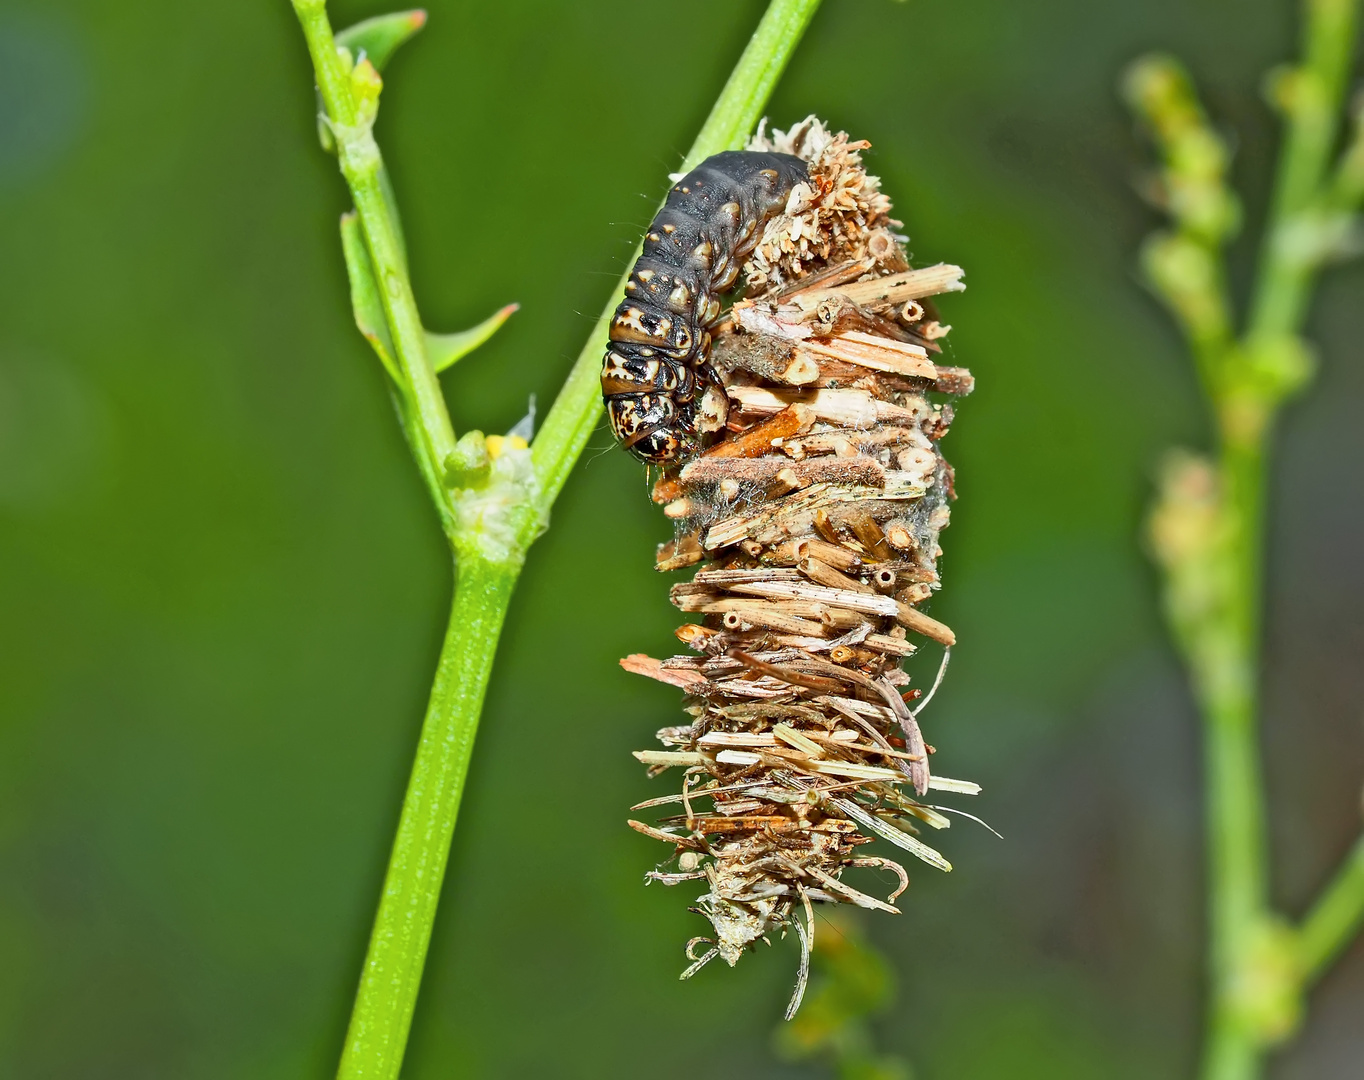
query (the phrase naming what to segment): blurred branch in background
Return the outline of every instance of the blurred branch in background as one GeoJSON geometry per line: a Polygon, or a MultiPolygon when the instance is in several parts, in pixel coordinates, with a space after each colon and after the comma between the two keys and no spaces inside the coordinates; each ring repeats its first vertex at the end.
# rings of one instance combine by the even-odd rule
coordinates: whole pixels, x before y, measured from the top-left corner
{"type": "MultiPolygon", "coordinates": [[[[379,71],[402,43],[426,23],[420,11],[381,16],[334,36],[322,0],[292,0],[311,54],[322,105],[319,121],[323,147],[336,154],[356,209],[342,218],[342,241],[356,321],[389,375],[400,421],[454,556],[455,588],[452,609],[346,1039],[339,1076],[392,1079],[400,1071],[486,686],[510,597],[529,547],[546,527],[549,509],[598,421],[601,407],[598,373],[618,286],[532,445],[533,415],[505,437],[472,431],[456,439],[437,373],[486,340],[515,309],[507,306],[471,331],[442,335],[429,333],[420,317],[410,279],[399,215],[373,130],[382,84],[379,71]]],[[[773,0],[683,164],[684,172],[719,150],[740,147],[752,130],[819,0],[773,0]]]]}
{"type": "Polygon", "coordinates": [[[856,914],[842,909],[832,909],[822,916],[812,955],[813,980],[800,1014],[775,1030],[773,1038],[778,1056],[789,1061],[821,1060],[831,1065],[838,1080],[910,1080],[913,1071],[901,1058],[876,1053],[870,1023],[872,1018],[888,1010],[894,1001],[895,983],[893,970],[864,937],[856,914]]]}
{"type": "Polygon", "coordinates": [[[1259,255],[1252,298],[1240,332],[1226,284],[1225,247],[1239,227],[1238,201],[1226,184],[1230,153],[1201,108],[1191,81],[1175,60],[1158,56],[1142,58],[1128,70],[1124,91],[1131,106],[1153,133],[1163,165],[1148,187],[1149,197],[1171,218],[1171,228],[1148,239],[1141,256],[1151,289],[1166,303],[1187,338],[1213,418],[1217,444],[1212,455],[1173,453],[1165,464],[1149,528],[1153,551],[1164,577],[1166,614],[1187,666],[1204,720],[1210,941],[1208,1022],[1203,1063],[1204,1080],[1242,1080],[1259,1075],[1266,1050],[1289,1037],[1300,1023],[1305,993],[1357,930],[1364,912],[1364,840],[1357,847],[1299,928],[1270,908],[1264,779],[1259,750],[1258,705],[1267,456],[1277,411],[1312,378],[1312,347],[1300,335],[1317,277],[1326,264],[1359,252],[1361,229],[1357,213],[1364,190],[1364,105],[1356,106],[1346,148],[1336,155],[1356,27],[1356,0],[1305,0],[1304,59],[1271,75],[1267,91],[1285,124],[1273,199],[1259,255]]]}

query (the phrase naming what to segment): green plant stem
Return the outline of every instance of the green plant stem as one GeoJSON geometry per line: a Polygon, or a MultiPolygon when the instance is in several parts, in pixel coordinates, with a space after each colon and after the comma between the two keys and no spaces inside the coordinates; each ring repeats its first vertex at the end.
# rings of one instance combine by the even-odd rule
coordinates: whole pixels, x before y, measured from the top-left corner
{"type": "Polygon", "coordinates": [[[1304,257],[1298,241],[1304,216],[1312,211],[1324,194],[1322,181],[1335,148],[1355,40],[1358,0],[1303,0],[1307,12],[1303,65],[1290,76],[1292,81],[1284,90],[1287,127],[1277,175],[1269,224],[1266,230],[1260,270],[1248,324],[1248,336],[1253,339],[1292,334],[1301,323],[1319,260],[1304,257]]]}
{"type": "MultiPolygon", "coordinates": [[[[351,75],[345,68],[326,15],[325,0],[293,0],[308,45],[320,93],[330,119],[341,169],[349,188],[365,238],[402,378],[399,391],[407,400],[404,416],[410,412],[416,423],[403,424],[410,438],[416,436],[414,452],[426,460],[419,463],[423,475],[440,475],[442,465],[455,448],[455,435],[436,373],[427,356],[424,330],[409,277],[395,208],[390,200],[381,153],[372,133],[373,113],[365,114],[356,101],[351,75]]],[[[447,535],[453,527],[453,508],[450,493],[438,485],[432,492],[447,535]]],[[[377,107],[377,84],[372,105],[377,107]]]]}
{"type": "Polygon", "coordinates": [[[1358,840],[1334,878],[1321,894],[1303,922],[1299,932],[1300,965],[1305,982],[1314,982],[1346,946],[1364,923],[1364,836],[1358,840]]]}
{"type": "Polygon", "coordinates": [[[1243,1028],[1233,1015],[1215,1011],[1207,1032],[1201,1076],[1205,1080],[1247,1080],[1260,1074],[1261,1051],[1255,1040],[1246,1037],[1243,1028]]]}
{"type": "Polygon", "coordinates": [[[418,992],[478,722],[500,634],[520,564],[491,563],[466,550],[457,560],[455,593],[448,626],[393,845],[338,1074],[347,1078],[394,1078],[398,1077],[418,992]]]}
{"type": "Polygon", "coordinates": [[[1205,774],[1207,801],[1211,995],[1209,1039],[1204,1074],[1206,1080],[1237,1080],[1254,1075],[1258,1041],[1247,1028],[1244,999],[1245,972],[1266,907],[1268,890],[1266,817],[1257,728],[1258,678],[1255,663],[1259,631],[1261,501],[1263,497],[1263,460],[1260,446],[1224,441],[1219,465],[1220,517],[1222,600],[1196,630],[1189,660],[1204,719],[1205,774]]]}
{"type": "MultiPolygon", "coordinates": [[[[1274,986],[1263,969],[1263,941],[1273,921],[1268,899],[1266,818],[1257,726],[1266,461],[1274,416],[1287,388],[1267,384],[1245,368],[1258,347],[1269,361],[1294,340],[1304,320],[1318,262],[1304,259],[1292,239],[1321,195],[1336,136],[1354,36],[1354,0],[1308,0],[1304,66],[1294,74],[1286,110],[1288,123],[1243,351],[1229,353],[1213,400],[1219,435],[1218,471],[1220,498],[1214,589],[1218,598],[1182,637],[1205,722],[1211,975],[1210,1026],[1203,1064],[1204,1080],[1249,1080],[1259,1075],[1265,1047],[1284,1034],[1281,1015],[1268,1020],[1277,992],[1297,996],[1298,987],[1274,986]]],[[[1310,919],[1300,950],[1314,968],[1340,944],[1339,935],[1358,918],[1360,869],[1351,864],[1338,880],[1342,898],[1310,919]]]]}
{"type": "MultiPolygon", "coordinates": [[[[349,71],[338,53],[322,0],[293,0],[306,37],[343,172],[355,203],[401,375],[397,387],[400,418],[457,558],[452,611],[368,949],[338,1075],[341,1080],[393,1080],[399,1075],[496,642],[526,551],[545,526],[549,510],[598,421],[601,407],[598,373],[615,294],[567,380],[531,449],[535,483],[521,488],[507,511],[512,542],[502,550],[481,527],[461,522],[458,498],[445,487],[445,463],[455,448],[454,434],[436,375],[426,351],[424,330],[408,278],[397,218],[372,130],[379,86],[377,73],[360,65],[349,71]]],[[[820,0],[773,0],[683,164],[688,169],[714,152],[740,145],[757,120],[820,0]]]]}
{"type": "MultiPolygon", "coordinates": [[[[714,153],[741,147],[760,119],[769,97],[821,0],[772,0],[679,170],[686,172],[714,153]]],[[[601,403],[599,376],[611,317],[628,278],[627,269],[584,346],[532,446],[540,486],[539,507],[541,517],[547,512],[600,419],[601,403]]],[[[642,249],[637,246],[626,265],[633,266],[642,249]]],[[[538,521],[528,521],[526,534],[538,527],[538,521]]]]}

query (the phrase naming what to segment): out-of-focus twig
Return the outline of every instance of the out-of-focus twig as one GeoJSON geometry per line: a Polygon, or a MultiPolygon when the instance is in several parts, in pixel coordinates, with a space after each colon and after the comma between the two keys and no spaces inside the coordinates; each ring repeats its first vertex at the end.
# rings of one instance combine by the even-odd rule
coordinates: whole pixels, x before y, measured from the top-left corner
{"type": "Polygon", "coordinates": [[[1356,0],[1306,0],[1303,60],[1272,75],[1269,94],[1286,123],[1272,206],[1259,258],[1252,302],[1240,333],[1226,287],[1224,247],[1238,227],[1237,201],[1227,186],[1228,148],[1208,122],[1186,73],[1169,57],[1146,57],[1130,67],[1124,88],[1129,102],[1154,135],[1163,159],[1149,193],[1170,217],[1171,228],[1149,238],[1142,255],[1147,280],[1175,317],[1188,340],[1212,414],[1217,446],[1211,456],[1180,453],[1167,460],[1151,522],[1152,549],[1164,575],[1165,611],[1188,669],[1204,720],[1210,940],[1208,1029],[1203,1062],[1204,1080],[1243,1080],[1258,1075],[1265,1049],[1293,1033],[1300,1019],[1304,990],[1357,926],[1364,911],[1364,854],[1356,850],[1300,930],[1270,908],[1264,786],[1258,746],[1259,649],[1267,456],[1276,412],[1310,380],[1314,355],[1300,334],[1317,276],[1327,262],[1351,253],[1360,230],[1356,214],[1364,189],[1364,154],[1358,120],[1349,146],[1333,163],[1356,27],[1356,0]]]}
{"type": "Polygon", "coordinates": [[[871,1020],[891,1007],[895,992],[893,969],[864,936],[854,913],[839,909],[823,917],[812,956],[812,982],[801,1012],[775,1030],[773,1038],[778,1055],[788,1061],[821,1060],[831,1065],[840,1080],[909,1080],[911,1069],[903,1059],[876,1051],[871,1020]]]}

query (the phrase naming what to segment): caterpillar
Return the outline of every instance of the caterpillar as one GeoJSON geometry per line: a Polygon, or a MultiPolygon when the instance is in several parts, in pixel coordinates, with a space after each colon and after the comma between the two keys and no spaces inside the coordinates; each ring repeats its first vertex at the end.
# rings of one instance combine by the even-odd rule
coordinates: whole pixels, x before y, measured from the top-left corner
{"type": "Polygon", "coordinates": [[[720,296],[731,289],[768,220],[784,207],[793,187],[808,180],[807,163],[789,154],[727,150],[708,158],[674,185],[646,235],[642,253],[628,278],[623,299],[612,318],[601,378],[603,398],[614,435],[624,447],[646,463],[664,465],[687,459],[700,449],[704,436],[724,426],[726,405],[723,390],[709,360],[711,340],[709,330],[720,314],[720,296]]]}

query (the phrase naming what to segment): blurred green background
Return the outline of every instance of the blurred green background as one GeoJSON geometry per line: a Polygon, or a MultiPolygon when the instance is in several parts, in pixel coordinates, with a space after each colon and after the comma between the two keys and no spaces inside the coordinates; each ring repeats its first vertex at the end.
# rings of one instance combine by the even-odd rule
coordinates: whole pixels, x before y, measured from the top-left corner
{"type": "MultiPolygon", "coordinates": [[[[288,3],[0,0],[0,1076],[19,1078],[316,1078],[332,1074],[445,614],[449,572],[434,519],[394,422],[379,366],[351,325],[336,228],[345,189],[315,138],[310,68],[288,3]]],[[[1285,0],[930,4],[827,0],[770,107],[779,126],[814,112],[876,145],[869,162],[895,200],[917,260],[961,263],[970,291],[944,301],[953,358],[979,380],[947,442],[959,489],[936,608],[963,642],[925,726],[941,771],[985,785],[972,807],[1005,834],[1003,843],[965,820],[940,839],[957,872],[916,871],[903,915],[862,921],[899,974],[899,1000],[875,1032],[924,1079],[1188,1076],[1196,1053],[1202,939],[1198,756],[1188,695],[1161,630],[1138,528],[1162,448],[1204,439],[1194,383],[1173,329],[1134,277],[1134,247],[1157,220],[1132,191],[1148,156],[1114,92],[1124,62],[1156,46],[1183,56],[1238,147],[1235,174],[1252,228],[1261,218],[1276,127],[1258,95],[1262,72],[1295,48],[1296,11],[1285,0]]],[[[670,651],[676,616],[650,555],[667,530],[639,473],[599,429],[519,585],[488,701],[408,1059],[407,1077],[818,1077],[817,1067],[777,1063],[770,1043],[797,961],[792,940],[679,984],[692,894],[641,884],[662,848],[624,828],[629,804],[662,791],[628,755],[679,716],[676,691],[621,673],[618,656],[670,651]]],[[[445,378],[457,426],[506,430],[534,395],[547,406],[762,7],[750,0],[434,3],[428,28],[390,68],[379,130],[403,205],[419,299],[436,329],[465,327],[511,299],[523,308],[493,341],[445,378]]],[[[1265,741],[1281,904],[1296,915],[1357,831],[1364,755],[1361,287],[1360,264],[1329,275],[1311,323],[1326,360],[1317,386],[1285,419],[1273,510],[1265,741]]],[[[1275,1060],[1276,1078],[1360,1076],[1364,949],[1357,945],[1322,985],[1300,1040],[1275,1060]]],[[[334,2],[338,27],[381,9],[334,2]]]]}

